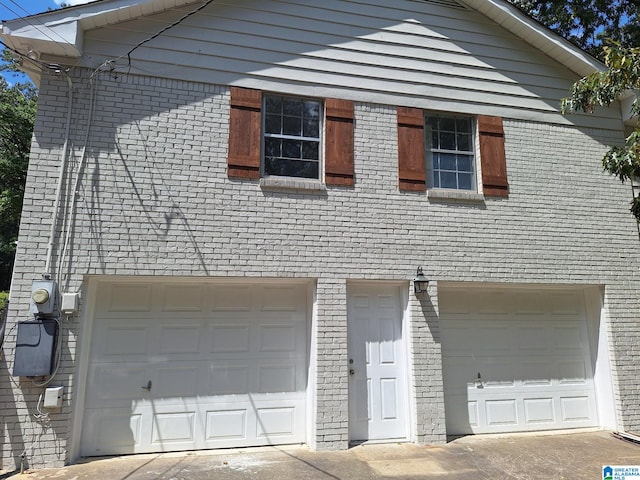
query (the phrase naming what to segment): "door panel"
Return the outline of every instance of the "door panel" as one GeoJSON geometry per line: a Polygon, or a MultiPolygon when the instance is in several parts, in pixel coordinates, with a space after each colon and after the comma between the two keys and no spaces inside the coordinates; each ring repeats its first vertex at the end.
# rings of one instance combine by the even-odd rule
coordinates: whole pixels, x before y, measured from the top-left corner
{"type": "Polygon", "coordinates": [[[360,441],[394,439],[403,439],[407,437],[407,413],[408,407],[405,357],[402,324],[402,312],[400,300],[400,289],[396,286],[364,285],[349,287],[348,316],[348,326],[350,369],[349,398],[350,439],[360,441]]]}

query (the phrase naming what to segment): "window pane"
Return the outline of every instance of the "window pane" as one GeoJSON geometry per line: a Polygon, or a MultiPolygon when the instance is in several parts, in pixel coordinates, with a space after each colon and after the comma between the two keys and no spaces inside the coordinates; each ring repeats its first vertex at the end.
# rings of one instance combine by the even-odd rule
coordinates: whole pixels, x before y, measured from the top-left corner
{"type": "Polygon", "coordinates": [[[302,135],[306,137],[312,137],[319,138],[319,118],[317,117],[314,118],[310,117],[305,117],[303,121],[303,131],[302,135]]]}
{"type": "Polygon", "coordinates": [[[440,149],[451,150],[456,150],[456,138],[455,133],[440,133],[440,149]]]}
{"type": "Polygon", "coordinates": [[[468,134],[457,134],[457,150],[460,151],[471,151],[471,136],[468,134]]]}
{"type": "Polygon", "coordinates": [[[281,140],[273,138],[265,138],[265,157],[277,157],[281,156],[281,140]]]}
{"type": "Polygon", "coordinates": [[[439,153],[434,152],[433,155],[433,166],[434,170],[439,170],[440,168],[440,158],[441,154],[439,153]]]}
{"type": "Polygon", "coordinates": [[[464,172],[473,172],[472,158],[471,156],[459,155],[457,157],[457,166],[459,171],[464,172]]]}
{"type": "Polygon", "coordinates": [[[282,97],[272,96],[267,96],[266,99],[266,111],[269,113],[275,113],[279,115],[281,114],[282,106],[282,97]]]}
{"type": "Polygon", "coordinates": [[[285,135],[290,135],[299,136],[302,134],[301,121],[300,117],[294,117],[285,116],[283,119],[283,129],[282,133],[285,135]]]}
{"type": "Polygon", "coordinates": [[[301,158],[301,141],[293,140],[282,140],[282,156],[289,158],[301,158]]]}
{"type": "Polygon", "coordinates": [[[459,173],[458,176],[458,188],[461,189],[468,190],[472,190],[472,175],[468,173],[459,173]]]}
{"type": "Polygon", "coordinates": [[[427,127],[429,127],[433,130],[435,131],[438,130],[438,118],[436,117],[429,117],[428,119],[427,117],[426,123],[427,127]]]}
{"type": "Polygon", "coordinates": [[[281,134],[281,116],[271,114],[267,114],[265,120],[265,132],[275,134],[281,134]]]}
{"type": "Polygon", "coordinates": [[[439,188],[440,186],[440,178],[439,171],[435,172],[434,171],[433,187],[435,188],[439,188]]]}
{"type": "Polygon", "coordinates": [[[440,167],[438,167],[442,170],[448,170],[455,171],[456,169],[456,155],[446,154],[441,154],[440,157],[440,167]]]}
{"type": "Polygon", "coordinates": [[[456,119],[456,129],[458,133],[470,133],[471,131],[471,123],[470,119],[456,119]]]}
{"type": "Polygon", "coordinates": [[[319,119],[320,106],[319,102],[313,101],[304,101],[304,118],[312,118],[319,119]]]}
{"type": "Polygon", "coordinates": [[[438,149],[440,148],[439,136],[438,132],[434,130],[432,133],[431,137],[432,141],[431,148],[438,149]]]}
{"type": "Polygon", "coordinates": [[[283,114],[286,115],[302,117],[302,109],[303,105],[301,100],[297,99],[283,99],[283,114]]]}
{"type": "Polygon", "coordinates": [[[317,160],[319,159],[319,142],[312,142],[306,141],[302,143],[302,158],[306,159],[317,160]]]}
{"type": "Polygon", "coordinates": [[[457,188],[457,174],[454,172],[441,172],[440,174],[441,184],[441,188],[450,188],[454,189],[457,188]]]}
{"type": "Polygon", "coordinates": [[[265,159],[265,173],[269,175],[275,175],[308,178],[319,178],[319,163],[312,161],[289,160],[285,159],[265,159]]]}
{"type": "Polygon", "coordinates": [[[442,131],[455,132],[456,130],[456,120],[452,118],[439,118],[440,130],[442,131]]]}

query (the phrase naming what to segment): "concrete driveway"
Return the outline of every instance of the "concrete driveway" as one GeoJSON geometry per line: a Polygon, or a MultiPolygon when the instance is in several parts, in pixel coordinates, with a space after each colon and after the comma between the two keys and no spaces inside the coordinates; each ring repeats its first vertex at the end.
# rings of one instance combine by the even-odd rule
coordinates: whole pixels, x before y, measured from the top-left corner
{"type": "Polygon", "coordinates": [[[142,455],[89,459],[77,464],[57,469],[28,470],[24,473],[7,473],[0,475],[0,479],[31,480],[103,480],[143,480],[152,479],[175,480],[201,480],[208,479],[243,480],[249,479],[272,480],[301,480],[312,479],[345,480],[384,479],[547,479],[602,479],[602,465],[640,465],[640,446],[613,437],[609,432],[593,432],[498,436],[473,436],[462,438],[441,446],[418,446],[410,444],[382,444],[357,446],[347,451],[333,452],[313,452],[302,446],[271,447],[164,454],[142,455]]]}

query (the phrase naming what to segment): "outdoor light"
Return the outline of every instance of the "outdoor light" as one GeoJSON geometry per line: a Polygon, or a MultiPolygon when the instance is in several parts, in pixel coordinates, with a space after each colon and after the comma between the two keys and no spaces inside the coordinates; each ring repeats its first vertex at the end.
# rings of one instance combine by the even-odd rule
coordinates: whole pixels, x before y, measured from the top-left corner
{"type": "Polygon", "coordinates": [[[429,281],[423,272],[422,267],[417,268],[416,276],[413,280],[414,284],[414,290],[416,294],[424,293],[427,292],[428,286],[429,281]]]}

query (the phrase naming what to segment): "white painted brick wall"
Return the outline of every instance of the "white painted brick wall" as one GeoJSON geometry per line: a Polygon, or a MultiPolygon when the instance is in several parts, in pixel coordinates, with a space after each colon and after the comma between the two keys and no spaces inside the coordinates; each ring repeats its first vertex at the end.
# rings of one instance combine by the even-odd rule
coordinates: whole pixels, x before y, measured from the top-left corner
{"type": "MultiPolygon", "coordinates": [[[[96,102],[77,201],[77,211],[69,254],[60,273],[64,291],[81,289],[87,275],[131,275],[318,278],[317,303],[318,310],[317,427],[311,443],[320,449],[345,448],[348,441],[346,354],[346,281],[368,279],[409,281],[420,264],[431,279],[448,281],[605,285],[619,420],[626,429],[640,429],[640,397],[638,356],[640,291],[638,231],[627,207],[631,190],[601,172],[600,160],[608,142],[620,142],[620,133],[609,131],[583,131],[570,127],[504,119],[511,196],[477,203],[429,200],[424,194],[398,192],[395,106],[355,104],[355,188],[328,188],[326,194],[262,190],[257,182],[226,179],[229,89],[220,86],[129,76],[112,79],[105,75],[97,79],[96,102]]],[[[44,265],[66,115],[66,81],[60,78],[43,78],[11,299],[10,322],[1,366],[11,370],[15,340],[14,322],[28,317],[30,283],[41,276],[44,265]]],[[[76,340],[83,339],[81,316],[65,322],[63,360],[55,383],[65,385],[65,407],[44,426],[33,418],[39,391],[26,382],[16,386],[6,375],[0,381],[0,402],[3,408],[2,470],[19,465],[19,454],[26,450],[28,466],[59,466],[67,460],[75,385],[76,340]]],[[[410,294],[412,366],[416,441],[424,443],[444,440],[444,418],[436,282],[422,304],[410,294]]],[[[86,78],[77,77],[66,191],[77,172],[88,123],[90,88],[86,78]]],[[[53,264],[58,266],[60,247],[58,242],[53,264]]]]}

